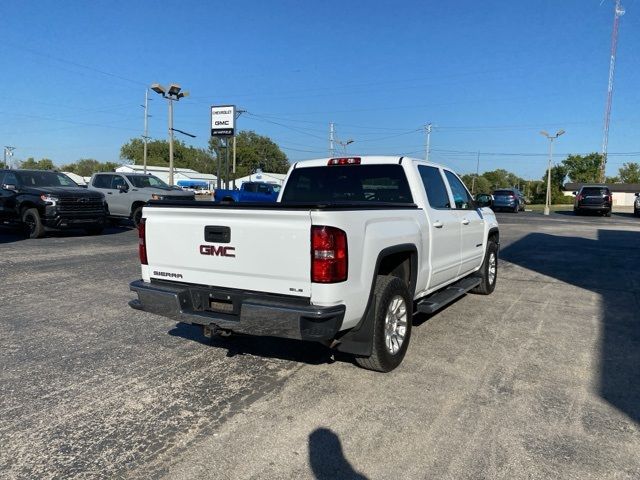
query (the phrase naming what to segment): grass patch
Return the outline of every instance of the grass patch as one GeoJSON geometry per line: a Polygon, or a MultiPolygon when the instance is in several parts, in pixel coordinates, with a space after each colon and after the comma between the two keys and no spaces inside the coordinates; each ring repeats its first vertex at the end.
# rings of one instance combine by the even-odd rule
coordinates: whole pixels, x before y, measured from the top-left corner
{"type": "MultiPolygon", "coordinates": [[[[560,204],[558,205],[550,205],[550,212],[561,211],[569,211],[573,210],[573,205],[560,204]]],[[[526,205],[526,210],[531,210],[535,212],[543,212],[545,206],[541,204],[536,204],[532,205],[526,205]]]]}

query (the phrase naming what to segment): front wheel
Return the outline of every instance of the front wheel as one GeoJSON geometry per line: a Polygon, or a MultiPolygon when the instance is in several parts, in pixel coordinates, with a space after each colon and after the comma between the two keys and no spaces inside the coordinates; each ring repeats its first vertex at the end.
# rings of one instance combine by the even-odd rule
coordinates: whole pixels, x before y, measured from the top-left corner
{"type": "Polygon", "coordinates": [[[143,212],[143,206],[139,206],[134,209],[132,213],[132,217],[131,217],[135,227],[137,228],[141,221],[143,212]]]}
{"type": "Polygon", "coordinates": [[[640,217],[640,210],[634,208],[634,216],[636,217],[640,217]]]}
{"type": "Polygon", "coordinates": [[[378,275],[376,281],[374,292],[375,298],[374,308],[375,315],[372,344],[372,354],[368,357],[356,357],[356,361],[362,368],[382,372],[388,372],[400,365],[406,353],[411,335],[412,317],[412,311],[413,305],[408,288],[402,279],[392,276],[378,275]]]}
{"type": "Polygon", "coordinates": [[[45,232],[44,224],[43,226],[40,215],[36,208],[30,208],[25,210],[22,215],[22,221],[27,228],[27,233],[30,238],[39,238],[43,236],[45,232]]]}
{"type": "Polygon", "coordinates": [[[478,286],[471,290],[474,293],[488,295],[492,293],[495,289],[497,279],[498,267],[498,246],[496,242],[492,240],[488,241],[487,249],[483,263],[478,273],[481,280],[481,282],[478,286]]]}

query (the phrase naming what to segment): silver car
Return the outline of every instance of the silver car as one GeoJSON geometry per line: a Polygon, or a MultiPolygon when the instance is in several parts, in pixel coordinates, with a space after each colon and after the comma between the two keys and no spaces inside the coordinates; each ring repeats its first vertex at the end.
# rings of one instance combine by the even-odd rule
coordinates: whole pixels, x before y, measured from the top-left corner
{"type": "Polygon", "coordinates": [[[195,200],[194,193],[182,190],[178,187],[172,187],[153,175],[138,173],[129,173],[109,172],[107,173],[94,173],[88,185],[88,189],[102,192],[105,196],[108,205],[110,218],[121,219],[131,219],[137,227],[142,217],[142,209],[149,200],[195,200]]]}

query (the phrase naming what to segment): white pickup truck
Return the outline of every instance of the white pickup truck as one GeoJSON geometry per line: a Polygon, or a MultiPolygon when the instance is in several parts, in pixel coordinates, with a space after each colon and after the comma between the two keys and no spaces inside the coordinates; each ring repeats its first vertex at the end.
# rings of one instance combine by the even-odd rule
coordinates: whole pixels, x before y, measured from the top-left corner
{"type": "Polygon", "coordinates": [[[277,203],[233,203],[153,201],[144,207],[139,233],[142,279],[129,284],[139,297],[129,303],[132,307],[203,327],[206,334],[236,332],[314,341],[356,356],[356,362],[367,369],[387,372],[401,364],[410,340],[413,312],[431,313],[470,291],[489,295],[496,285],[499,239],[498,225],[492,210],[476,203],[456,174],[446,167],[407,157],[370,156],[311,160],[292,165],[277,203]]]}

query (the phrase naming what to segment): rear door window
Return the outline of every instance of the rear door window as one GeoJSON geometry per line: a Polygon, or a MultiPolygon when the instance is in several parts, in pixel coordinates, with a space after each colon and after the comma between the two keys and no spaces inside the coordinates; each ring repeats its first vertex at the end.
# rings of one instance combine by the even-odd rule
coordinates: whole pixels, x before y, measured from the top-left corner
{"type": "Polygon", "coordinates": [[[449,196],[443,179],[439,169],[431,166],[419,165],[418,168],[427,196],[429,204],[432,208],[439,209],[447,209],[451,208],[449,196]]]}
{"type": "Polygon", "coordinates": [[[97,188],[111,189],[111,177],[114,175],[96,175],[94,178],[93,182],[93,186],[97,188]]]}

